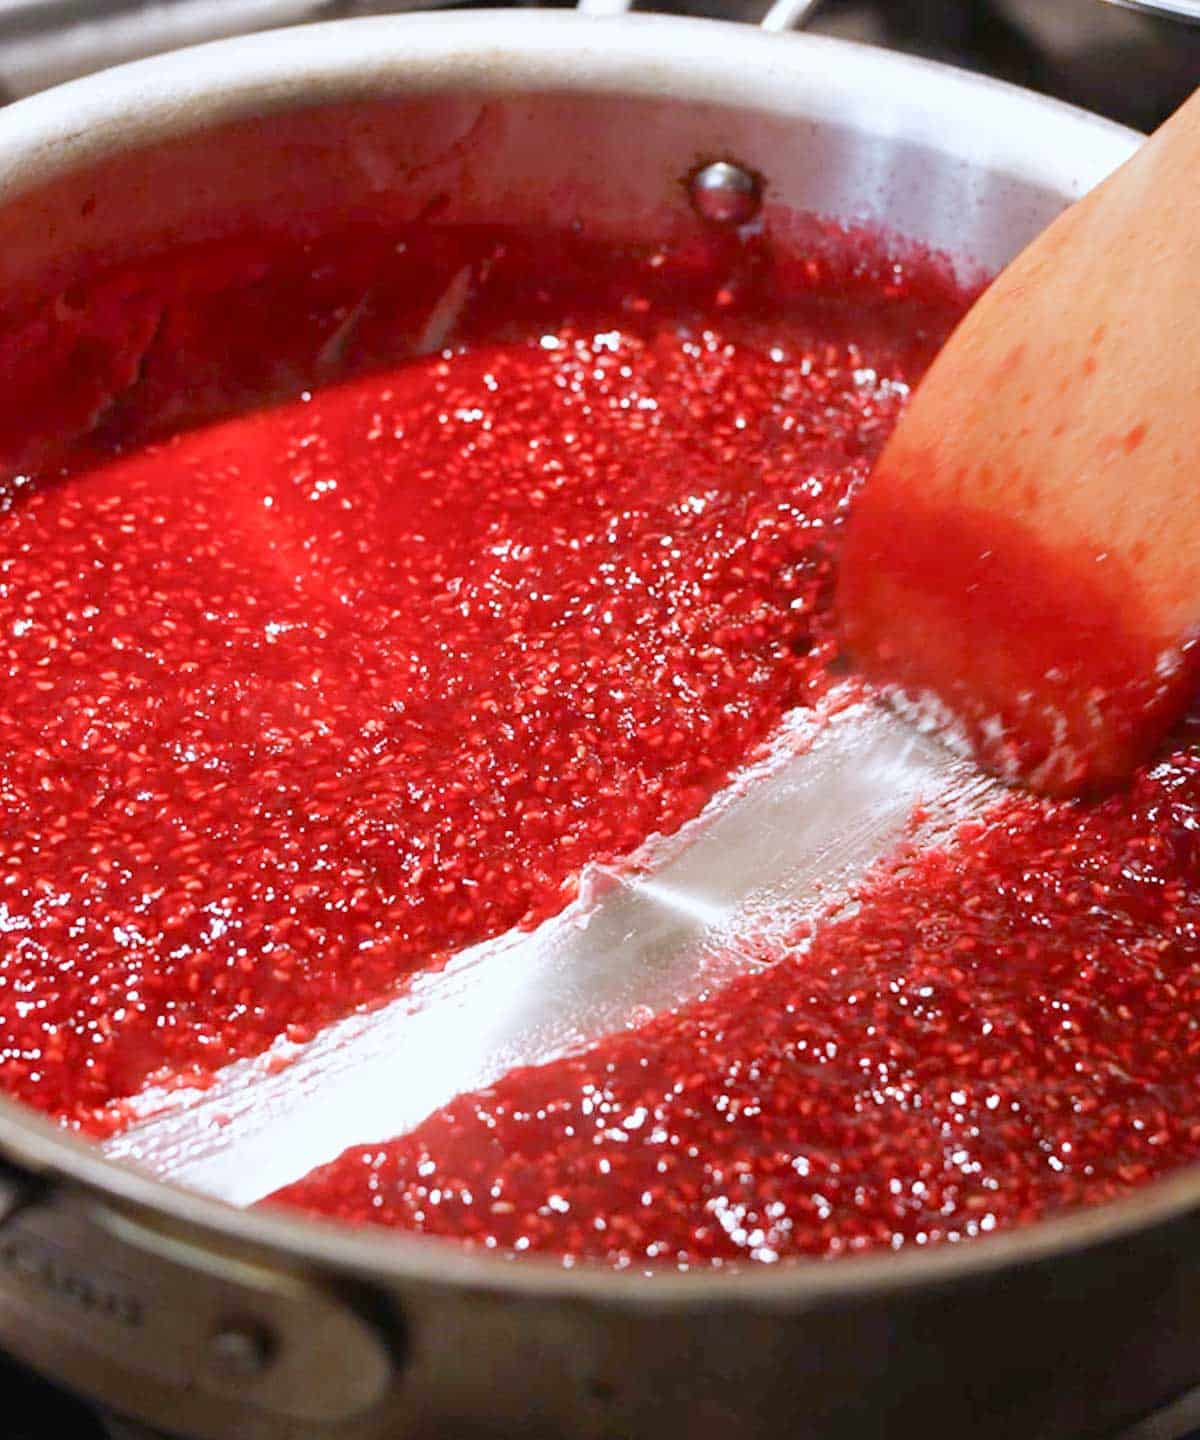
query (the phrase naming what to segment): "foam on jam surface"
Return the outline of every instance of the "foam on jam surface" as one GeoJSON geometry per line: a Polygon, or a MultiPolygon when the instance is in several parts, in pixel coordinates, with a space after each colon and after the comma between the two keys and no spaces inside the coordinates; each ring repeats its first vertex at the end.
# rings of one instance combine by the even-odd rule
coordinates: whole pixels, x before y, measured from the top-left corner
{"type": "MultiPolygon", "coordinates": [[[[847,494],[866,473],[915,379],[963,306],[935,265],[895,266],[876,243],[840,240],[791,263],[714,244],[675,254],[595,254],[573,241],[532,241],[461,238],[424,247],[438,283],[419,305],[401,285],[404,325],[430,339],[446,306],[467,305],[461,346],[49,477],[8,482],[0,522],[0,855],[0,1052],[5,1090],[70,1124],[98,1133],[123,1124],[121,1102],[151,1081],[200,1081],[219,1066],[390,996],[405,977],[512,925],[531,925],[566,902],[584,862],[627,854],[652,832],[674,830],[766,739],[785,710],[821,695],[835,648],[830,613],[836,534],[847,494]]],[[[375,360],[387,349],[386,283],[355,309],[328,279],[336,248],[312,271],[340,303],[318,324],[302,305],[249,304],[263,267],[217,304],[234,259],[190,257],[187,282],[210,299],[201,321],[160,273],[101,285],[97,307],[74,295],[59,331],[42,316],[29,323],[72,357],[63,424],[97,412],[107,441],[216,408],[206,362],[227,352],[259,381],[278,324],[283,379],[348,346],[375,360]],[[183,355],[199,379],[182,403],[183,355]],[[248,347],[246,315],[262,328],[248,347]]]]}
{"type": "Polygon", "coordinates": [[[354,1149],[274,1198],[324,1214],[462,1240],[477,1248],[595,1258],[620,1267],[703,1267],[911,1247],[969,1238],[1119,1195],[1200,1156],[1200,751],[1185,742],[1122,795],[1092,807],[1013,797],[947,849],[923,853],[868,883],[856,914],[819,926],[808,949],[781,947],[769,968],[581,1054],[510,1074],[492,1088],[459,1098],[401,1140],[354,1149]]]}

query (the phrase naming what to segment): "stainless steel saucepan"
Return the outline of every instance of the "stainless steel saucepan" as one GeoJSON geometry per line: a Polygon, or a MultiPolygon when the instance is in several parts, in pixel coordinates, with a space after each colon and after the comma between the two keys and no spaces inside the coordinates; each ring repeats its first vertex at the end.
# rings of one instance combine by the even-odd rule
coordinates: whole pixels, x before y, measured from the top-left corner
{"type": "MultiPolygon", "coordinates": [[[[128,1169],[10,1103],[0,1102],[4,1216],[0,1229],[0,1345],[118,1413],[172,1433],[218,1440],[311,1437],[706,1437],[1103,1437],[1159,1411],[1158,1436],[1187,1415],[1189,1400],[1163,1410],[1200,1380],[1200,1175],[1187,1173],[1128,1201],[980,1243],[918,1255],[793,1265],[770,1272],[647,1277],[473,1256],[414,1238],[358,1232],[275,1213],[243,1212],[128,1169]]],[[[24,101],[0,113],[0,313],[63,287],[89,268],[236,231],[254,218],[321,222],[365,207],[403,221],[439,204],[441,222],[581,222],[594,233],[677,234],[699,224],[678,181],[701,161],[724,160],[765,177],[768,225],[776,207],[878,223],[964,261],[994,269],[1135,148],[1137,136],[1059,104],[969,75],[841,43],[661,17],[599,19],[518,10],[355,21],[229,41],[109,72],[24,101]]]]}

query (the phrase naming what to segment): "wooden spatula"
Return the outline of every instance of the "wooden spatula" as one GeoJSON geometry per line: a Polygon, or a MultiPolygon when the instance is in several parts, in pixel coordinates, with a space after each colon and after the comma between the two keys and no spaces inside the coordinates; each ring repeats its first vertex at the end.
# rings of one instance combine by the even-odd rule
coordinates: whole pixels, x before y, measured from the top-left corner
{"type": "Polygon", "coordinates": [[[939,711],[964,731],[985,764],[1052,794],[1114,785],[1147,757],[1196,692],[1200,667],[1200,91],[1125,166],[1055,221],[989,287],[939,354],[859,498],[849,522],[839,597],[848,644],[866,672],[939,711]]]}

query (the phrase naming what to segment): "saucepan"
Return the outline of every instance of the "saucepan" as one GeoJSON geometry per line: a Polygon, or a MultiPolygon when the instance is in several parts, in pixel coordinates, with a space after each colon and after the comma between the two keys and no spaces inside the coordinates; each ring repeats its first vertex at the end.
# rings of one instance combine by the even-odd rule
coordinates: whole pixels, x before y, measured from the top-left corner
{"type": "MultiPolygon", "coordinates": [[[[1187,1172],[1124,1201],[969,1246],[752,1273],[642,1276],[467,1254],[415,1238],[363,1232],[271,1211],[242,1211],[126,1166],[8,1101],[0,1101],[0,1346],[121,1416],[171,1434],[201,1437],[591,1437],[910,1436],[1106,1436],[1160,1411],[1164,1427],[1188,1413],[1187,1391],[1200,1382],[1200,1176],[1187,1172]]],[[[0,114],[0,312],[6,316],[104,266],[236,232],[258,217],[313,227],[368,209],[401,222],[437,211],[439,223],[576,223],[601,234],[677,235],[714,220],[696,212],[684,176],[752,176],[765,217],[792,211],[881,225],[971,267],[993,270],[1135,149],[1139,136],[1058,103],[965,73],[848,44],[704,21],[509,11],[349,21],[224,42],[115,70],[21,102],[0,114]]],[[[37,451],[53,451],[54,405],[14,413],[12,396],[0,396],[5,432],[37,451]]]]}

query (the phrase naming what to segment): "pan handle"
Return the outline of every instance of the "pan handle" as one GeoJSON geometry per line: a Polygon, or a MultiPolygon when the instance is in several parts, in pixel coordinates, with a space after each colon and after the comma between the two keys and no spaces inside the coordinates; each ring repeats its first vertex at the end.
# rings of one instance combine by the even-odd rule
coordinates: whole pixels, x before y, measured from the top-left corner
{"type": "Polygon", "coordinates": [[[0,1338],[9,1354],[104,1406],[169,1432],[179,1425],[180,1395],[189,1396],[188,1432],[218,1440],[232,1436],[317,1434],[373,1414],[403,1371],[405,1355],[400,1316],[375,1312],[378,1302],[341,1282],[328,1281],[308,1266],[289,1266],[228,1241],[186,1239],[161,1218],[119,1209],[73,1186],[43,1183],[0,1170],[0,1192],[14,1204],[0,1225],[0,1338]]]}
{"type": "MultiPolygon", "coordinates": [[[[770,33],[802,28],[819,8],[823,0],[772,0],[770,7],[759,23],[759,28],[770,33]]],[[[578,0],[576,8],[579,12],[599,18],[624,14],[632,9],[634,0],[578,0]]]]}
{"type": "Polygon", "coordinates": [[[773,0],[771,7],[760,23],[760,29],[769,32],[778,32],[803,28],[819,8],[823,0],[773,0]]]}
{"type": "Polygon", "coordinates": [[[1107,0],[1107,3],[1123,8],[1137,11],[1156,17],[1178,20],[1193,24],[1200,24],[1200,0],[1107,0]]]}

